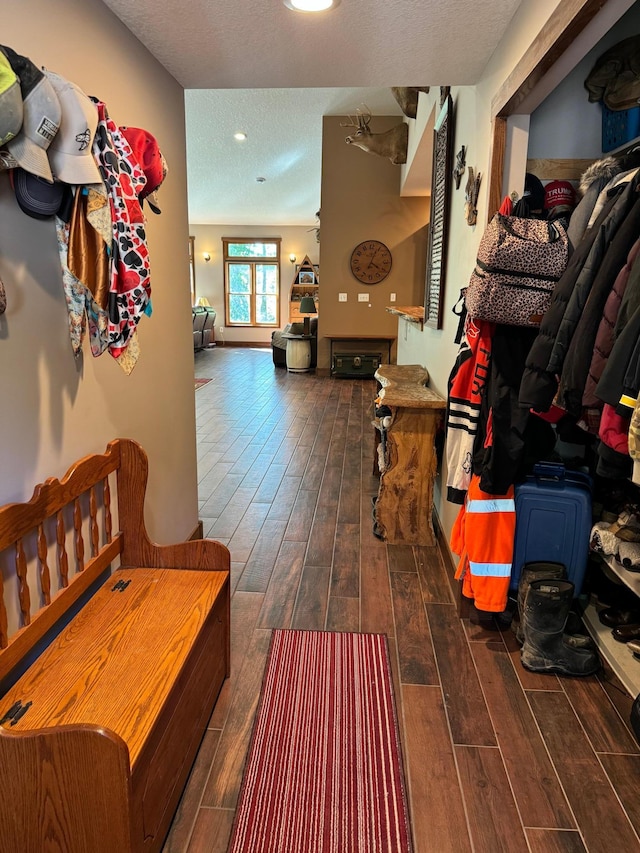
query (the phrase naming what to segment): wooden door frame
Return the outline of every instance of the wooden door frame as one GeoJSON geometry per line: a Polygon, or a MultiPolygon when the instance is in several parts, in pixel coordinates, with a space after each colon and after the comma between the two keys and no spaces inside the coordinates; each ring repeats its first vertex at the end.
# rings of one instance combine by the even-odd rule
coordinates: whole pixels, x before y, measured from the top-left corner
{"type": "Polygon", "coordinates": [[[493,98],[491,107],[492,137],[489,170],[489,193],[487,215],[488,221],[499,208],[503,198],[503,183],[507,142],[508,120],[510,116],[530,110],[519,109],[525,98],[529,96],[574,41],[611,0],[563,0],[543,27],[512,72],[493,98]]]}

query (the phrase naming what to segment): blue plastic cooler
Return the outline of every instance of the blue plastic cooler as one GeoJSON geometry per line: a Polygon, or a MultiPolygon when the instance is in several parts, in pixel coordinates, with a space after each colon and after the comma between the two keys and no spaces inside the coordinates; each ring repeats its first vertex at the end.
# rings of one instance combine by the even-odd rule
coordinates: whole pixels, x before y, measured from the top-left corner
{"type": "Polygon", "coordinates": [[[517,589],[522,567],[527,563],[538,561],[558,562],[565,565],[568,579],[575,585],[575,596],[580,595],[588,560],[590,533],[592,525],[591,492],[591,478],[582,472],[567,471],[562,464],[538,463],[524,483],[516,485],[515,492],[516,524],[513,561],[510,588],[517,589]]]}

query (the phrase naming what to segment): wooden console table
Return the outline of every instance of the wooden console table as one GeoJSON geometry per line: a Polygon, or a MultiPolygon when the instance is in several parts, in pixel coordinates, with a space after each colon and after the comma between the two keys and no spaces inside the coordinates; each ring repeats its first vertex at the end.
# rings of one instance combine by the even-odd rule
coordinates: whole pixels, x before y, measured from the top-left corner
{"type": "Polygon", "coordinates": [[[428,371],[420,365],[381,365],[374,375],[382,386],[378,396],[381,405],[391,409],[390,422],[386,428],[385,447],[385,464],[381,469],[379,490],[375,506],[376,531],[387,543],[394,544],[431,545],[436,543],[432,524],[433,486],[437,465],[434,445],[435,435],[447,401],[425,385],[429,377],[428,371]]]}

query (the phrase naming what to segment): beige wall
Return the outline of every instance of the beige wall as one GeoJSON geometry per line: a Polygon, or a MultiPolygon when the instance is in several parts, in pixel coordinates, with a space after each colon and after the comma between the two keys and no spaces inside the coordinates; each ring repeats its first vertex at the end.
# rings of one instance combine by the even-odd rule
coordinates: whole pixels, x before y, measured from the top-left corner
{"type": "Polygon", "coordinates": [[[269,343],[273,329],[233,328],[225,327],[224,268],[222,257],[222,237],[243,238],[281,238],[281,262],[280,269],[281,291],[279,329],[289,322],[289,296],[296,269],[289,260],[289,254],[295,254],[298,265],[307,254],[312,263],[319,263],[319,247],[314,230],[301,226],[190,225],[190,234],[195,238],[196,298],[205,297],[216,310],[216,341],[229,343],[238,342],[269,343]],[[211,254],[211,261],[205,262],[203,252],[211,254]]]}
{"type": "MultiPolygon", "coordinates": [[[[398,325],[398,363],[420,363],[429,369],[431,386],[444,397],[447,393],[447,381],[459,348],[454,341],[459,319],[451,312],[459,298],[461,288],[465,287],[475,262],[477,247],[487,219],[488,175],[491,135],[491,101],[556,6],[557,2],[522,4],[476,87],[454,87],[451,91],[454,102],[455,116],[454,153],[463,145],[467,146],[466,163],[483,174],[478,209],[478,225],[471,227],[467,226],[464,215],[464,177],[460,189],[452,191],[446,283],[444,297],[443,328],[439,330],[424,329],[400,319],[398,325]]],[[[437,512],[448,537],[459,508],[445,500],[446,461],[437,478],[434,499],[437,512]]]]}
{"type": "MultiPolygon", "coordinates": [[[[321,205],[322,219],[320,252],[321,266],[318,367],[329,369],[329,345],[321,337],[332,334],[373,334],[395,335],[397,330],[396,318],[385,310],[390,304],[390,293],[396,292],[396,306],[423,304],[426,244],[426,225],[429,215],[429,199],[425,197],[400,198],[401,168],[388,160],[344,143],[347,132],[339,123],[345,119],[338,117],[325,117],[323,121],[322,187],[321,205]],[[349,269],[350,254],[357,244],[368,239],[380,240],[392,251],[392,271],[384,281],[374,286],[363,285],[354,278],[349,269]],[[368,293],[368,302],[358,302],[357,293],[368,293]],[[347,303],[337,301],[339,292],[347,292],[347,303]]],[[[374,132],[382,132],[400,121],[397,117],[375,117],[374,132]]]]}
{"type": "Polygon", "coordinates": [[[0,174],[0,276],[5,283],[9,308],[0,321],[0,398],[4,407],[0,430],[0,503],[30,497],[34,483],[49,475],[62,474],[73,460],[87,453],[103,450],[110,439],[122,436],[139,440],[150,456],[150,476],[147,522],[152,536],[165,543],[190,534],[197,522],[197,507],[193,357],[187,251],[186,167],[183,90],[99,0],[20,0],[3,17],[1,42],[78,84],[86,93],[102,98],[116,124],[145,127],[157,137],[171,172],[160,192],[162,216],[149,215],[147,234],[151,260],[153,318],[142,318],[139,328],[141,359],[129,378],[108,353],[94,360],[85,341],[83,355],[75,362],[69,342],[66,311],[53,221],[38,222],[19,211],[5,174],[0,174]]]}

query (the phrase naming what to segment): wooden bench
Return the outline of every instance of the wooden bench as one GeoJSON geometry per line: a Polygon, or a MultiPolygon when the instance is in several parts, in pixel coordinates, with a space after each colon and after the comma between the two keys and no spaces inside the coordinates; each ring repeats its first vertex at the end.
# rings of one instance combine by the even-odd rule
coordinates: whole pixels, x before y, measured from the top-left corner
{"type": "Polygon", "coordinates": [[[4,790],[0,799],[0,848],[3,853],[124,853],[160,850],[163,843],[222,684],[229,671],[229,550],[220,543],[202,539],[162,547],[149,541],[142,514],[148,469],[146,454],[134,440],[112,440],[104,454],[88,456],[74,464],[61,480],[51,479],[37,486],[30,501],[0,507],[0,550],[5,584],[0,585],[0,721],[0,765],[4,790]],[[111,574],[110,565],[119,558],[119,568],[111,574]],[[22,626],[11,632],[12,619],[22,626]]]}

